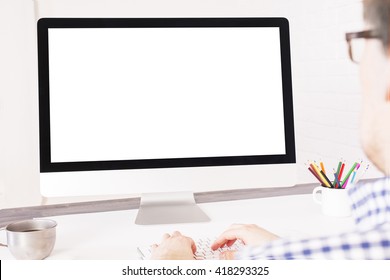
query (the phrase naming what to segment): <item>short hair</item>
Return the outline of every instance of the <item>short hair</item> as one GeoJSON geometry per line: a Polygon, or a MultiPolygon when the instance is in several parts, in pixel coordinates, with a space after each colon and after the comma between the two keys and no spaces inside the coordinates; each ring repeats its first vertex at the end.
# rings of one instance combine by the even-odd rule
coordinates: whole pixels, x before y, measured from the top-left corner
{"type": "Polygon", "coordinates": [[[363,0],[364,12],[364,18],[368,23],[372,25],[374,29],[378,32],[383,45],[387,49],[390,44],[389,36],[390,26],[390,20],[389,16],[390,12],[390,0],[363,0]]]}

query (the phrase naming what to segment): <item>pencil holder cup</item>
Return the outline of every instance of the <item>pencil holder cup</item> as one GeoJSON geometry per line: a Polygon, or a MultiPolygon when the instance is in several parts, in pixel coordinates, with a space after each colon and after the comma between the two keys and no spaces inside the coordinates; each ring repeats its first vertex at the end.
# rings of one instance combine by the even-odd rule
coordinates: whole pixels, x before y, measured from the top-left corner
{"type": "Polygon", "coordinates": [[[351,208],[350,203],[346,189],[341,189],[331,188],[320,186],[314,189],[312,194],[314,202],[321,205],[322,211],[324,215],[335,217],[347,217],[351,215],[351,208]]]}

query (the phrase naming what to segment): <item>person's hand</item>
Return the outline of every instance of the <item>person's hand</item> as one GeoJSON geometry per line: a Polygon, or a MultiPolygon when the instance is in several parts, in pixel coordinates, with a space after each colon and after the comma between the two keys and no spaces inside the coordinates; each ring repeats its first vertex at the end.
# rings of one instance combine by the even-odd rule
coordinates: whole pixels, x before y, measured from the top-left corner
{"type": "Polygon", "coordinates": [[[164,234],[162,241],[160,245],[155,244],[151,246],[152,253],[151,255],[151,259],[156,260],[193,260],[194,258],[193,256],[196,251],[196,245],[192,239],[183,235],[180,232],[176,231],[172,235],[168,234],[164,234]]]}
{"type": "MultiPolygon", "coordinates": [[[[240,240],[246,245],[254,246],[261,245],[267,242],[278,239],[278,236],[266,230],[261,228],[256,225],[250,224],[246,225],[240,224],[235,224],[231,226],[219,236],[211,246],[211,250],[216,250],[224,246],[231,246],[238,240],[240,240]]],[[[234,252],[226,252],[221,254],[220,259],[234,259],[234,252]]]]}

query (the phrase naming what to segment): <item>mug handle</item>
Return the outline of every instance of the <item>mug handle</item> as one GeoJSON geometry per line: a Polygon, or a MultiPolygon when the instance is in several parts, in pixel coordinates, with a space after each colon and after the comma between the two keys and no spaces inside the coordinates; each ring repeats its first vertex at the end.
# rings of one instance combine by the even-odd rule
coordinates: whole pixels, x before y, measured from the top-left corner
{"type": "MultiPolygon", "coordinates": [[[[6,244],[0,243],[0,247],[8,247],[8,245],[6,244]]],[[[5,230],[5,228],[0,228],[0,231],[5,230]]]]}
{"type": "Polygon", "coordinates": [[[321,186],[319,186],[314,189],[312,194],[314,202],[316,202],[316,203],[321,205],[322,203],[322,198],[321,200],[317,198],[317,193],[321,192],[322,195],[322,191],[323,187],[321,186]]]}

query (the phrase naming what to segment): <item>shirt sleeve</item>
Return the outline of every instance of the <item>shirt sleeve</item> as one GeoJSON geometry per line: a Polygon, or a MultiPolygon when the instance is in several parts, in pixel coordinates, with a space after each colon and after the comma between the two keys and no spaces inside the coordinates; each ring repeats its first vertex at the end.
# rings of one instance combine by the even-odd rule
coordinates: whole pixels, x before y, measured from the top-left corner
{"type": "Polygon", "coordinates": [[[328,259],[390,259],[390,223],[385,223],[367,231],[361,232],[357,231],[331,236],[306,239],[282,239],[273,241],[262,246],[254,247],[247,247],[236,253],[236,259],[328,259]]]}
{"type": "Polygon", "coordinates": [[[357,230],[365,231],[384,223],[390,223],[390,177],[385,178],[369,182],[359,183],[351,186],[348,190],[349,197],[351,202],[352,215],[354,219],[357,230]]]}

